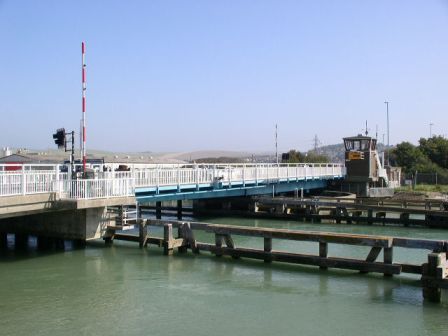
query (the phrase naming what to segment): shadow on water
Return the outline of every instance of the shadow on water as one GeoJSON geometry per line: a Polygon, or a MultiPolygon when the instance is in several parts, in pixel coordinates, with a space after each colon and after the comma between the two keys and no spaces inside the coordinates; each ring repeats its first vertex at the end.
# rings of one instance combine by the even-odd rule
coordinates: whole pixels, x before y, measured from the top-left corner
{"type": "Polygon", "coordinates": [[[8,234],[7,237],[6,245],[0,247],[0,263],[11,262],[16,262],[29,259],[49,256],[84,249],[84,246],[74,241],[68,240],[54,240],[46,243],[45,247],[39,246],[37,237],[29,236],[24,242],[17,243],[13,234],[12,235],[8,234]]]}
{"type": "MultiPolygon", "coordinates": [[[[167,266],[167,270],[178,273],[191,272],[203,272],[212,273],[215,284],[221,284],[225,286],[235,285],[237,290],[245,290],[257,292],[264,290],[280,294],[307,296],[343,296],[367,298],[370,302],[387,303],[400,302],[419,306],[423,301],[419,279],[400,276],[390,277],[385,277],[381,274],[370,273],[362,274],[355,271],[332,269],[322,270],[317,267],[300,265],[278,263],[274,262],[267,264],[262,261],[246,259],[233,259],[229,257],[216,257],[206,253],[195,255],[187,253],[162,258],[171,258],[168,264],[176,260],[176,267],[167,266]]],[[[149,253],[159,253],[153,250],[149,253]]]]}

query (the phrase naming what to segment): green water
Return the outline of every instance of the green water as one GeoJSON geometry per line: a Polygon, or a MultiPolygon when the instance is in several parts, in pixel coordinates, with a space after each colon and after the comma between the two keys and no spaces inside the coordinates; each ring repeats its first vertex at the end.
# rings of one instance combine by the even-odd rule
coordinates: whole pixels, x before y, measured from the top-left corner
{"type": "MultiPolygon", "coordinates": [[[[135,243],[117,242],[111,247],[106,247],[99,241],[88,245],[86,249],[61,252],[41,253],[31,249],[26,252],[3,251],[0,257],[0,335],[251,335],[448,335],[448,304],[424,304],[416,276],[406,275],[385,278],[381,275],[365,274],[349,271],[321,270],[313,267],[279,264],[266,265],[262,262],[213,257],[206,253],[197,256],[190,253],[184,255],[164,256],[159,248],[151,246],[140,250],[135,243]]],[[[448,231],[303,223],[281,221],[225,218],[202,218],[208,222],[345,232],[351,232],[442,239],[448,239],[448,231]]],[[[281,249],[317,253],[317,243],[274,242],[274,249],[281,249]]],[[[368,252],[365,248],[330,245],[329,254],[336,256],[366,256],[368,252]]],[[[427,255],[415,250],[395,249],[394,261],[423,262],[427,255]]],[[[262,247],[262,239],[245,237],[235,239],[237,245],[262,247]]],[[[198,235],[199,240],[211,240],[207,235],[198,235]]],[[[153,234],[161,235],[161,231],[154,229],[153,234]]]]}

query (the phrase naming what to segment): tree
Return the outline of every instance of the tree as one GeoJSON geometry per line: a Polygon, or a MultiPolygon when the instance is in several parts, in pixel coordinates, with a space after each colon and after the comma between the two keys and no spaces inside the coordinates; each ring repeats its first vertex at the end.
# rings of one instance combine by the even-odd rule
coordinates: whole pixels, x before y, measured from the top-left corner
{"type": "Polygon", "coordinates": [[[302,153],[298,151],[294,150],[290,150],[287,154],[289,155],[289,159],[283,160],[281,161],[284,163],[328,163],[329,161],[328,157],[327,156],[318,154],[313,151],[309,151],[306,153],[302,153]]]}
{"type": "Polygon", "coordinates": [[[393,165],[400,166],[406,174],[413,174],[419,168],[421,168],[429,161],[427,157],[421,152],[419,148],[415,146],[408,142],[402,142],[396,146],[396,148],[392,150],[391,155],[391,160],[393,165]]]}
{"type": "Polygon", "coordinates": [[[448,170],[448,140],[440,136],[436,136],[426,139],[422,137],[419,141],[419,147],[422,152],[433,162],[443,168],[448,170]]]}

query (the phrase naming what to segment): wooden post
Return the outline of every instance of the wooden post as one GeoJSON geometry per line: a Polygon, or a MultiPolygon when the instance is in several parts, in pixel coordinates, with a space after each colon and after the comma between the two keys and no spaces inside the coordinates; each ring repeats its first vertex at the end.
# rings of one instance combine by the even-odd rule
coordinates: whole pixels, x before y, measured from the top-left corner
{"type": "Polygon", "coordinates": [[[142,248],[147,245],[147,230],[146,221],[142,220],[143,219],[138,219],[139,233],[139,247],[142,248]]]}
{"type": "Polygon", "coordinates": [[[336,223],[339,224],[341,223],[341,213],[342,211],[340,207],[337,207],[334,209],[336,218],[336,223]]]}
{"type": "Polygon", "coordinates": [[[265,253],[269,253],[269,255],[265,256],[264,261],[266,263],[271,263],[272,261],[271,253],[272,251],[272,238],[265,237],[264,240],[264,251],[265,253]]]}
{"type": "Polygon", "coordinates": [[[106,245],[112,245],[114,238],[116,230],[115,229],[107,228],[105,234],[104,232],[103,240],[104,240],[106,245]]]}
{"type": "Polygon", "coordinates": [[[164,254],[167,255],[172,255],[173,253],[172,243],[173,237],[172,228],[172,224],[164,224],[164,254]]]}
{"type": "Polygon", "coordinates": [[[430,253],[428,256],[428,263],[423,265],[422,281],[423,291],[423,295],[424,299],[433,302],[441,302],[441,289],[437,283],[437,280],[441,280],[446,279],[447,274],[446,253],[430,253]]]}
{"type": "Polygon", "coordinates": [[[187,251],[187,237],[185,228],[186,224],[181,224],[178,228],[178,239],[183,239],[183,245],[178,247],[178,252],[181,253],[186,253],[187,251]]]}
{"type": "Polygon", "coordinates": [[[372,209],[368,209],[367,216],[367,224],[371,224],[369,225],[373,224],[373,211],[372,209]]]}
{"type": "MultiPolygon", "coordinates": [[[[216,248],[220,249],[222,246],[223,236],[220,234],[215,234],[215,244],[216,248]]],[[[217,250],[215,255],[218,257],[221,257],[222,255],[222,253],[217,250]]]]}
{"type": "MultiPolygon", "coordinates": [[[[393,262],[393,248],[391,247],[384,247],[384,252],[383,250],[384,258],[384,264],[392,264],[393,262]]],[[[385,271],[384,276],[392,276],[392,274],[385,271]]]]}
{"type": "Polygon", "coordinates": [[[341,210],[343,215],[346,219],[346,223],[349,224],[353,223],[352,222],[351,217],[350,219],[348,211],[346,207],[341,207],[341,210]]]}
{"type": "MultiPolygon", "coordinates": [[[[327,258],[328,254],[328,243],[326,242],[321,242],[323,241],[319,242],[319,257],[322,258],[327,258]]],[[[320,265],[320,269],[327,269],[327,267],[326,266],[320,265]]]]}
{"type": "Polygon", "coordinates": [[[182,200],[177,200],[177,218],[178,220],[182,220],[182,200]]]}
{"type": "Polygon", "coordinates": [[[162,202],[161,201],[157,201],[156,204],[156,219],[161,219],[162,206],[162,202]]]}
{"type": "Polygon", "coordinates": [[[184,239],[187,239],[189,245],[193,252],[193,253],[198,254],[200,252],[196,244],[196,242],[193,231],[191,228],[191,227],[190,223],[184,223],[184,230],[183,235],[184,233],[184,239]]]}
{"type": "Polygon", "coordinates": [[[403,223],[405,227],[408,227],[409,225],[409,220],[410,214],[408,213],[401,213],[400,215],[400,219],[401,223],[403,223]]]}

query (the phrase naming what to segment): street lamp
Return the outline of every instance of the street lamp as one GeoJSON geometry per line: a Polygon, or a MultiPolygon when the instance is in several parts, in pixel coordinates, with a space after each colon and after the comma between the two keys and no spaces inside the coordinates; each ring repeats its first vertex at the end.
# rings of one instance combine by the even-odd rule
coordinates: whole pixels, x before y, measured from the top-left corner
{"type": "Polygon", "coordinates": [[[389,124],[389,102],[387,101],[383,102],[386,104],[387,120],[387,165],[390,165],[389,154],[390,141],[389,124]]]}

